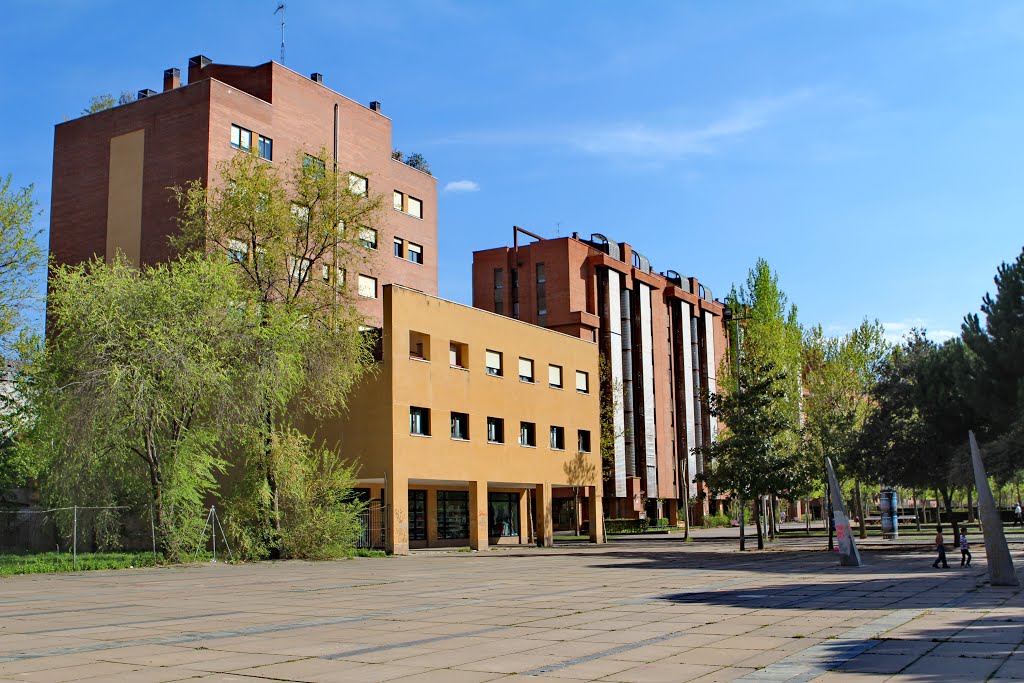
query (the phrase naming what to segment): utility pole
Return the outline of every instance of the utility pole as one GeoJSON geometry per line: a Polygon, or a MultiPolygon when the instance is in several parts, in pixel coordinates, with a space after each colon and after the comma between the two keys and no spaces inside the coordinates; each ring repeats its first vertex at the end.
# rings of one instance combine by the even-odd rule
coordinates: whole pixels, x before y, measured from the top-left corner
{"type": "Polygon", "coordinates": [[[280,57],[281,65],[285,64],[285,13],[286,7],[284,2],[279,3],[274,13],[275,15],[280,11],[281,19],[281,34],[280,57]]]}

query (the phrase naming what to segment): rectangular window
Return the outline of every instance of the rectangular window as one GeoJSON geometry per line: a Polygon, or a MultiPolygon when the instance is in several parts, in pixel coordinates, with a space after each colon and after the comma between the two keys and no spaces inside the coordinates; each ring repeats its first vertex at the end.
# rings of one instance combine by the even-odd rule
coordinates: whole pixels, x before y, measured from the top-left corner
{"type": "Polygon", "coordinates": [[[376,250],[377,248],[377,230],[363,225],[359,230],[358,242],[366,248],[376,250]]]}
{"type": "Polygon", "coordinates": [[[490,529],[489,536],[508,537],[519,537],[519,498],[520,494],[508,492],[490,492],[488,496],[488,518],[490,529]]]}
{"type": "Polygon", "coordinates": [[[304,283],[307,281],[312,262],[309,258],[289,256],[289,265],[290,279],[298,283],[304,283]]]}
{"type": "Polygon", "coordinates": [[[262,135],[258,135],[258,152],[260,157],[266,160],[271,161],[273,157],[273,140],[262,135]]]}
{"type": "Polygon", "coordinates": [[[521,422],[520,425],[519,446],[536,447],[536,426],[534,423],[526,422],[521,422]]]}
{"type": "Polygon", "coordinates": [[[465,539],[469,537],[469,518],[468,491],[442,491],[437,491],[437,533],[439,539],[465,539]]]}
{"type": "Polygon", "coordinates": [[[430,339],[429,335],[415,331],[409,331],[409,352],[410,358],[430,361],[430,339]]]}
{"type": "Polygon", "coordinates": [[[360,274],[358,277],[358,287],[357,292],[360,297],[377,299],[377,279],[372,277],[360,274]]]}
{"type": "Polygon", "coordinates": [[[553,388],[563,388],[563,374],[561,366],[553,365],[549,365],[549,386],[553,388]]]}
{"type": "Polygon", "coordinates": [[[234,263],[243,263],[247,261],[248,248],[248,244],[240,240],[230,239],[228,246],[228,261],[234,263]]]}
{"type": "Polygon", "coordinates": [[[496,267],[493,271],[493,288],[494,312],[500,315],[504,315],[504,286],[503,269],[496,267]]]}
{"type": "Polygon", "coordinates": [[[565,450],[565,439],[564,428],[560,426],[550,426],[550,448],[556,450],[565,450]]]}
{"type": "Polygon", "coordinates": [[[404,258],[404,241],[400,238],[394,238],[394,256],[400,258],[404,258]]]}
{"type": "Polygon", "coordinates": [[[393,209],[400,211],[404,211],[404,194],[396,190],[393,194],[393,209]]]}
{"type": "Polygon", "coordinates": [[[366,196],[368,193],[368,178],[356,174],[349,174],[349,190],[351,194],[359,196],[366,196]]]}
{"type": "Polygon", "coordinates": [[[504,421],[502,418],[492,417],[487,417],[487,439],[489,443],[501,444],[505,442],[504,433],[504,421]]]}
{"type": "Polygon", "coordinates": [[[579,452],[587,453],[591,453],[591,436],[589,430],[578,430],[578,445],[577,447],[579,452]]]}
{"type": "Polygon", "coordinates": [[[303,163],[304,172],[305,171],[316,177],[322,177],[325,172],[325,166],[324,161],[316,157],[307,154],[304,156],[303,163]]]}
{"type": "Polygon", "coordinates": [[[456,368],[467,368],[468,345],[451,340],[449,352],[450,366],[456,368]]]}
{"type": "Polygon", "coordinates": [[[418,218],[422,218],[422,202],[410,196],[407,199],[407,213],[412,216],[418,218]]]}
{"type": "Polygon", "coordinates": [[[534,383],[534,364],[532,359],[519,357],[519,379],[523,382],[534,383]]]}
{"type": "Polygon", "coordinates": [[[249,151],[252,145],[252,131],[233,124],[231,126],[231,145],[236,148],[249,151]]]}
{"type": "Polygon", "coordinates": [[[487,374],[493,376],[503,376],[502,357],[502,352],[487,350],[485,354],[486,370],[487,374]]]}
{"type": "Polygon", "coordinates": [[[451,412],[451,438],[457,440],[469,440],[469,415],[464,413],[451,412]]]}
{"type": "Polygon", "coordinates": [[[292,203],[291,208],[292,218],[301,225],[308,222],[310,213],[309,207],[294,203],[292,203]]]}
{"type": "Polygon", "coordinates": [[[585,394],[589,393],[589,377],[587,372],[577,370],[575,374],[575,383],[577,392],[585,394]]]}
{"type": "Polygon", "coordinates": [[[544,263],[536,263],[536,301],[537,307],[538,325],[545,326],[547,322],[546,319],[547,312],[546,303],[546,277],[544,263]]]}
{"type": "Polygon", "coordinates": [[[430,410],[426,408],[414,406],[410,408],[410,433],[414,435],[426,436],[430,436],[430,410]]]}
{"type": "Polygon", "coordinates": [[[427,491],[421,490],[408,490],[409,541],[422,541],[426,540],[426,501],[427,491]]]}
{"type": "Polygon", "coordinates": [[[408,245],[408,260],[418,264],[423,264],[423,247],[417,244],[409,242],[408,245]]]}

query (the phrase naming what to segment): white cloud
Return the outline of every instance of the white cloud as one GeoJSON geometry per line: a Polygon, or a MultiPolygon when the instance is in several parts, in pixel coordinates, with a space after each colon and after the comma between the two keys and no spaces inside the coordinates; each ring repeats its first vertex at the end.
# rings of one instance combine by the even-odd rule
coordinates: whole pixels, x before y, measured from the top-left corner
{"type": "Polygon", "coordinates": [[[480,189],[479,184],[471,180],[449,181],[444,188],[444,192],[476,192],[480,189]]]}
{"type": "Polygon", "coordinates": [[[885,337],[890,343],[897,344],[903,342],[910,331],[915,328],[924,330],[928,338],[937,343],[941,343],[959,335],[959,331],[955,331],[947,329],[932,329],[927,326],[928,321],[922,318],[910,318],[903,321],[883,322],[885,337]]]}

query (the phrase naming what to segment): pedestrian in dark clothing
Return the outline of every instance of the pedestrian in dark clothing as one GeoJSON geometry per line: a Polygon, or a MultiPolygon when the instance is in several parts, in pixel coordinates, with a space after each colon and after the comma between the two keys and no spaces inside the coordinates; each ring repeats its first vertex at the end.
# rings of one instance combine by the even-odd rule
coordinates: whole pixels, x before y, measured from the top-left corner
{"type": "Polygon", "coordinates": [[[932,567],[938,569],[940,562],[943,568],[949,568],[948,562],[947,562],[941,525],[936,526],[937,533],[935,539],[935,544],[938,555],[932,567]]]}
{"type": "Polygon", "coordinates": [[[966,527],[961,527],[961,531],[959,539],[959,544],[962,556],[961,561],[961,567],[970,566],[971,556],[968,541],[966,535],[966,527]]]}

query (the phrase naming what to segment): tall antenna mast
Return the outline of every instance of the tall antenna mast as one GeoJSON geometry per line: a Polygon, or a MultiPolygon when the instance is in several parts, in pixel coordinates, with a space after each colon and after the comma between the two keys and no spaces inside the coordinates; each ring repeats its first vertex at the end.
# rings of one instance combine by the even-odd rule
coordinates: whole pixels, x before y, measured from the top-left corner
{"type": "Polygon", "coordinates": [[[273,14],[281,13],[281,35],[280,58],[281,63],[285,64],[285,3],[281,2],[273,14]]]}

